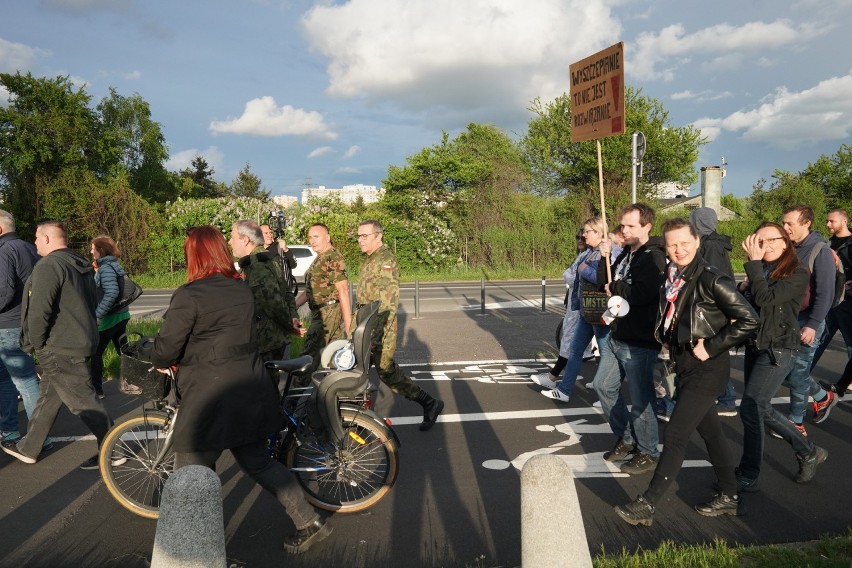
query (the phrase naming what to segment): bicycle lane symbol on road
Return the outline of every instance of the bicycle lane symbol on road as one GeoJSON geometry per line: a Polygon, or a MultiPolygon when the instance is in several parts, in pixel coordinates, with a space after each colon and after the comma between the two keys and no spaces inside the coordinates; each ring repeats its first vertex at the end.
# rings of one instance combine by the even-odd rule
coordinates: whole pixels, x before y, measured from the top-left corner
{"type": "MultiPolygon", "coordinates": [[[[555,454],[559,451],[579,444],[584,434],[600,434],[613,435],[608,424],[588,424],[584,418],[567,423],[562,423],[555,426],[547,424],[541,424],[535,427],[537,431],[545,433],[556,432],[563,434],[567,437],[549,446],[522,453],[511,461],[496,459],[487,460],[481,465],[488,469],[501,470],[513,467],[520,472],[525,463],[534,456],[546,454],[555,454]]],[[[591,452],[584,454],[557,454],[559,458],[563,460],[572,470],[574,477],[627,477],[629,474],[622,473],[617,464],[603,460],[603,452],[591,452]]],[[[685,460],[682,467],[711,467],[710,463],[705,460],[685,460]]]]}

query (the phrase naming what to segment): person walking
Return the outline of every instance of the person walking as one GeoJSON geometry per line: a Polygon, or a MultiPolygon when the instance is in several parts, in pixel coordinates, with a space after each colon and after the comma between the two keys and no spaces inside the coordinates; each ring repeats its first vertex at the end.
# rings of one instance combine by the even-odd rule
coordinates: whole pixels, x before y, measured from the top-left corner
{"type": "Polygon", "coordinates": [[[263,248],[263,236],[256,222],[249,220],[240,220],[232,225],[229,244],[236,258],[240,270],[253,295],[255,303],[255,318],[257,329],[257,339],[261,360],[281,360],[284,356],[285,346],[289,345],[289,338],[294,333],[299,333],[301,325],[295,310],[290,307],[294,304],[292,295],[284,280],[280,265],[276,256],[263,248]]]}
{"type": "MultiPolygon", "coordinates": [[[[654,319],[657,313],[659,292],[665,280],[665,256],[662,238],[650,236],[655,217],[654,209],[645,204],[636,203],[623,208],[620,220],[625,249],[615,258],[613,272],[614,280],[603,286],[609,296],[619,296],[629,303],[629,313],[612,321],[607,348],[601,347],[602,356],[592,385],[601,401],[602,410],[617,440],[613,449],[602,456],[607,461],[627,461],[621,465],[621,472],[636,475],[652,471],[656,466],[659,454],[658,445],[659,433],[653,405],[656,395],[654,384],[654,369],[661,347],[654,335],[654,319]],[[627,378],[632,406],[629,411],[621,393],[621,383],[627,378]]],[[[613,250],[611,241],[607,239],[600,243],[599,248],[603,258],[610,258],[613,250]]],[[[608,282],[607,265],[602,261],[598,266],[598,282],[608,282]]]]}
{"type": "MultiPolygon", "coordinates": [[[[37,226],[35,238],[36,249],[42,258],[35,266],[23,289],[21,346],[24,351],[35,354],[42,368],[40,395],[28,427],[27,435],[19,442],[8,440],[0,443],[3,451],[28,464],[36,463],[51,428],[63,404],[75,415],[79,417],[94,435],[99,447],[113,423],[92,386],[90,363],[98,343],[98,333],[95,312],[97,305],[93,266],[85,257],[67,247],[67,228],[59,221],[44,221],[37,226]]],[[[99,466],[97,453],[80,465],[80,469],[97,470],[99,466]]]]}
{"type": "MultiPolygon", "coordinates": [[[[240,468],[262,487],[276,497],[294,523],[296,531],[284,537],[284,547],[288,552],[301,553],[331,534],[331,526],[307,501],[293,473],[269,455],[267,434],[282,428],[277,393],[258,353],[255,298],[249,285],[238,276],[222,233],[211,225],[190,229],[184,244],[188,282],[176,290],[163,317],[163,324],[154,341],[152,362],[161,372],[172,366],[177,366],[176,382],[181,393],[180,419],[175,422],[173,436],[176,469],[188,465],[202,465],[215,471],[216,462],[224,450],[230,450],[240,468]]],[[[255,224],[258,242],[262,242],[259,227],[255,224]]]]}
{"type": "MultiPolygon", "coordinates": [[[[690,214],[690,223],[695,227],[700,239],[700,245],[699,252],[706,263],[717,268],[735,282],[734,274],[730,258],[732,246],[730,237],[717,233],[718,217],[714,209],[707,207],[700,207],[693,210],[690,214]]],[[[736,405],[736,392],[732,381],[729,377],[723,392],[717,398],[717,410],[720,416],[736,416],[737,412],[736,405]]]]}
{"type": "Polygon", "coordinates": [[[288,247],[284,239],[275,240],[275,234],[270,225],[266,224],[260,225],[264,241],[264,248],[279,260],[282,268],[282,275],[286,285],[290,291],[294,299],[298,289],[298,285],[292,272],[297,266],[297,261],[293,253],[288,247]]]}
{"type": "Polygon", "coordinates": [[[743,454],[735,472],[740,492],[756,491],[762,461],[766,428],[771,429],[791,445],[797,457],[800,472],[794,478],[797,483],[806,483],[814,477],[817,467],[827,458],[827,452],[810,441],[795,425],[773,406],[771,400],[794,365],[795,354],[801,345],[801,332],[798,321],[799,308],[809,282],[809,272],[799,261],[792,242],[782,226],[771,222],[764,222],[742,242],[742,247],[748,257],[745,266],[746,278],[739,288],[759,312],[760,325],[754,340],[747,344],[744,363],[745,389],[739,412],[743,425],[743,454]]]}
{"type": "Polygon", "coordinates": [[[680,472],[691,434],[696,430],[704,441],[712,465],[718,480],[719,490],[709,501],[695,506],[697,513],[707,516],[737,515],[741,504],[734,471],[733,459],[715,407],[718,394],[730,375],[730,348],[740,345],[758,328],[759,322],[756,312],[736,289],[736,283],[719,269],[706,263],[698,253],[700,242],[697,230],[684,219],[675,218],[662,225],[666,248],[670,261],[654,327],[656,340],[668,346],[676,368],[676,405],[664,433],[664,447],[650,483],[646,491],[631,503],[613,508],[620,518],[631,525],[651,525],[657,504],[680,472]]]}
{"type": "Polygon", "coordinates": [[[0,440],[16,441],[21,438],[18,411],[18,393],[20,393],[27,417],[31,420],[39,395],[39,382],[32,356],[22,351],[20,346],[21,326],[21,308],[24,285],[39,257],[34,245],[19,238],[14,217],[6,211],[0,209],[0,278],[2,282],[0,286],[0,440]]]}
{"type": "MultiPolygon", "coordinates": [[[[91,369],[93,386],[99,398],[104,398],[103,383],[103,355],[108,345],[112,343],[116,352],[120,354],[121,346],[127,343],[125,333],[130,316],[129,307],[126,306],[116,311],[113,306],[121,299],[121,282],[126,271],[118,260],[121,255],[120,249],[113,239],[106,235],[101,235],[91,240],[90,253],[93,258],[93,265],[96,271],[95,280],[99,300],[96,309],[96,315],[98,322],[99,341],[92,359],[91,369]]],[[[126,380],[121,377],[119,390],[126,394],[139,395],[142,391],[138,386],[128,384],[126,380]]]]}
{"type": "MultiPolygon", "coordinates": [[[[558,385],[554,381],[537,383],[549,388],[542,391],[542,395],[562,402],[568,402],[583,362],[585,350],[592,338],[596,338],[600,356],[603,357],[603,351],[608,348],[608,342],[610,327],[600,322],[593,324],[588,321],[583,309],[582,298],[585,291],[602,289],[604,283],[598,281],[598,265],[601,260],[600,245],[606,232],[602,219],[597,216],[584,221],[583,232],[586,248],[578,257],[579,262],[571,286],[571,309],[580,315],[576,319],[574,332],[569,340],[568,352],[563,379],[558,385]]],[[[616,256],[621,253],[621,248],[613,243],[611,253],[616,256]]]]}
{"type": "MultiPolygon", "coordinates": [[[[403,395],[407,399],[418,403],[423,408],[423,420],[419,427],[421,431],[429,430],[433,426],[444,407],[444,401],[434,398],[405,375],[394,359],[397,339],[397,310],[399,302],[399,268],[397,260],[391,251],[383,242],[383,228],[378,221],[370,219],[359,223],[357,235],[359,247],[366,256],[361,263],[356,294],[357,309],[374,301],[380,301],[379,311],[375,317],[378,319],[372,339],[372,360],[382,381],[395,393],[403,395]]],[[[355,330],[350,327],[350,334],[355,330]]]]}
{"type": "Polygon", "coordinates": [[[308,242],[317,255],[306,274],[306,286],[296,299],[297,308],[307,303],[311,311],[311,319],[300,356],[308,355],[312,356],[312,363],[306,373],[294,376],[297,385],[303,386],[307,385],[314,371],[318,368],[322,351],[331,341],[344,338],[351,325],[352,313],[346,264],[342,255],[332,244],[328,227],[320,222],[311,226],[308,231],[308,242]]]}
{"type": "MultiPolygon", "coordinates": [[[[567,363],[570,355],[571,343],[578,321],[582,316],[572,299],[575,292],[575,283],[577,272],[577,268],[582,261],[586,247],[586,240],[582,230],[576,235],[577,257],[562,274],[566,285],[565,310],[562,323],[559,345],[559,354],[557,360],[547,373],[533,374],[530,379],[536,384],[545,387],[542,393],[549,393],[557,387],[561,374],[567,363]]],[[[550,398],[560,399],[546,395],[550,398]]]]}
{"type": "Polygon", "coordinates": [[[790,418],[804,435],[806,431],[803,421],[807,411],[808,396],[814,399],[814,422],[819,423],[825,420],[838,399],[837,395],[822,388],[810,375],[811,366],[825,328],[825,321],[835,298],[835,283],[837,270],[832,252],[821,235],[811,229],[814,219],[813,209],[805,205],[796,205],[785,210],[783,214],[783,227],[794,245],[798,258],[811,271],[811,282],[804,303],[799,313],[798,320],[801,330],[801,346],[794,356],[793,366],[784,383],[790,390],[790,418]]]}

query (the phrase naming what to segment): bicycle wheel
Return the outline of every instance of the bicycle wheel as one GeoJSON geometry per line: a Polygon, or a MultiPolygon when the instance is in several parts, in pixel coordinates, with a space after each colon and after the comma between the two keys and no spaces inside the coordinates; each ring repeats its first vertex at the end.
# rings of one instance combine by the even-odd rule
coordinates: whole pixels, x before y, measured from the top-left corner
{"type": "Polygon", "coordinates": [[[136,514],[148,518],[156,519],[159,515],[159,508],[164,485],[174,468],[174,452],[169,452],[164,460],[154,466],[156,458],[166,444],[169,425],[168,416],[164,413],[150,413],[143,416],[135,417],[113,427],[107,435],[101,447],[99,458],[101,475],[109,492],[123,507],[136,514]]]}
{"type": "Polygon", "coordinates": [[[371,506],[383,498],[395,482],[398,471],[398,449],[391,431],[368,416],[349,409],[341,409],[341,417],[346,436],[340,443],[336,444],[304,440],[299,444],[292,440],[288,449],[286,465],[294,472],[309,501],[314,505],[325,510],[345,513],[361,511],[371,506]]]}

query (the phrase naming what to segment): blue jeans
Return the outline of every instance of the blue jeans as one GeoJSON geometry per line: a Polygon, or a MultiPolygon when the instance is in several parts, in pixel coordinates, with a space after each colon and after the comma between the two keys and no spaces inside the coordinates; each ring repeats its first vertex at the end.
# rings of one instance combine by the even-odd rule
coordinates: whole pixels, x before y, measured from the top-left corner
{"type": "Polygon", "coordinates": [[[656,395],[653,380],[653,373],[659,350],[629,345],[613,338],[611,333],[607,339],[607,348],[602,350],[602,356],[593,382],[593,386],[601,402],[603,412],[613,432],[627,444],[636,446],[640,452],[655,457],[659,456],[658,443],[659,439],[658,428],[653,406],[656,395]],[[628,387],[632,405],[629,413],[621,391],[621,381],[628,379],[628,387]]]}
{"type": "Polygon", "coordinates": [[[787,418],[771,404],[771,400],[794,365],[794,352],[789,349],[775,350],[772,358],[768,350],[759,350],[746,348],[744,366],[745,388],[740,407],[740,415],[743,426],[743,453],[739,464],[740,474],[747,479],[758,479],[764,448],[765,428],[769,427],[783,437],[793,448],[798,455],[810,454],[813,445],[799,432],[787,418]]]}
{"type": "Polygon", "coordinates": [[[17,393],[21,394],[27,416],[31,418],[39,396],[39,382],[35,370],[33,358],[21,350],[20,345],[21,328],[0,329],[0,430],[7,432],[15,432],[19,430],[17,393]]]}
{"type": "Polygon", "coordinates": [[[593,336],[597,339],[601,360],[605,350],[608,350],[608,339],[610,332],[610,326],[589,324],[581,314],[576,325],[567,356],[567,361],[562,380],[558,387],[561,392],[567,395],[571,395],[580,369],[582,365],[584,352],[593,336]]]}
{"type": "Polygon", "coordinates": [[[841,332],[846,346],[848,358],[852,359],[852,300],[842,302],[830,310],[825,321],[825,330],[821,337],[817,335],[819,344],[811,364],[811,370],[814,368],[838,330],[841,332]]]}
{"type": "MultiPolygon", "coordinates": [[[[825,396],[825,392],[810,376],[811,363],[819,346],[819,340],[822,336],[825,328],[825,323],[823,320],[815,331],[817,340],[809,345],[802,344],[798,351],[793,357],[793,364],[792,369],[784,381],[784,385],[790,388],[790,417],[796,424],[801,424],[806,413],[808,398],[823,392],[823,397],[818,397],[819,401],[825,396]]],[[[807,323],[807,319],[800,317],[799,324],[802,328],[807,323]]]]}
{"type": "Polygon", "coordinates": [[[717,397],[717,402],[719,406],[728,407],[736,407],[736,392],[734,388],[732,380],[729,379],[726,384],[725,391],[717,397]]]}

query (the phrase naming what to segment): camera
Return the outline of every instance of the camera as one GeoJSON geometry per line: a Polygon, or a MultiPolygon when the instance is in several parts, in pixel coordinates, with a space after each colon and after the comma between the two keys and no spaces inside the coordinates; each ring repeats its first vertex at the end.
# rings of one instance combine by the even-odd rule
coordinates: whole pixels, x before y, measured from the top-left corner
{"type": "Polygon", "coordinates": [[[275,238],[280,239],[284,233],[286,226],[286,217],[283,211],[271,211],[269,214],[270,221],[269,224],[275,233],[275,238]]]}

